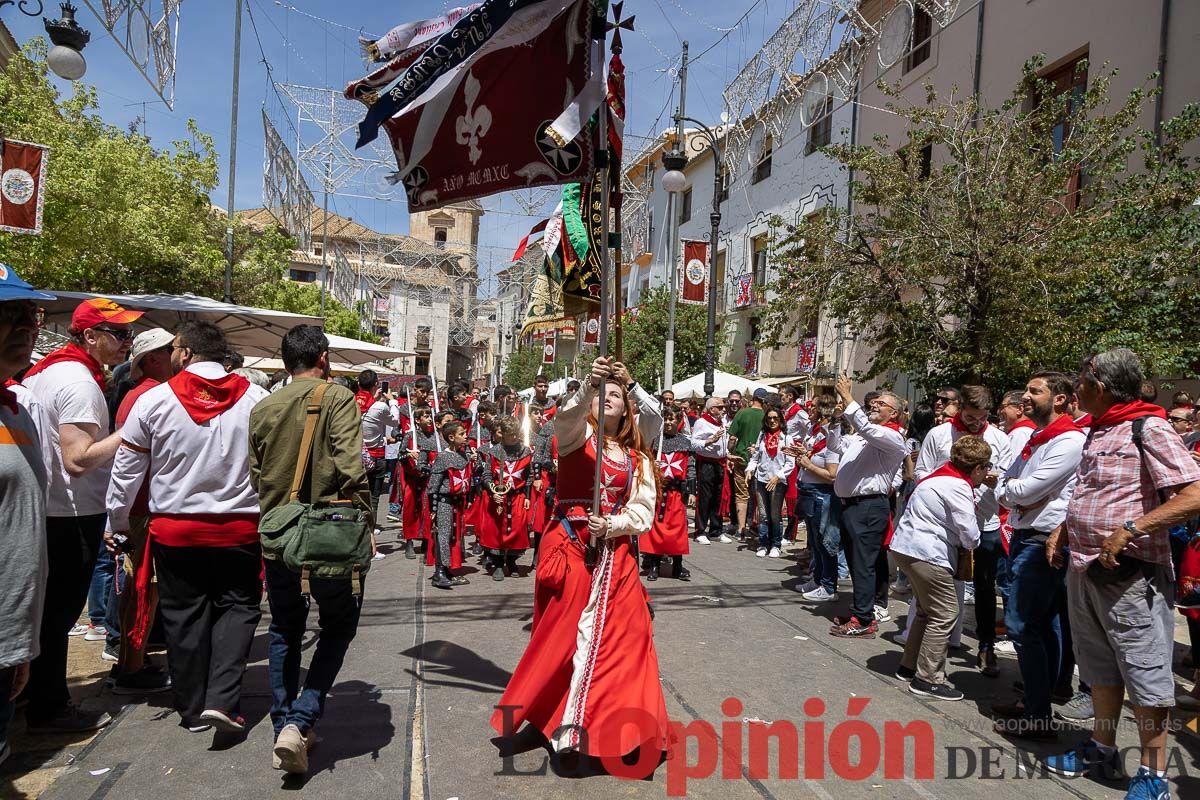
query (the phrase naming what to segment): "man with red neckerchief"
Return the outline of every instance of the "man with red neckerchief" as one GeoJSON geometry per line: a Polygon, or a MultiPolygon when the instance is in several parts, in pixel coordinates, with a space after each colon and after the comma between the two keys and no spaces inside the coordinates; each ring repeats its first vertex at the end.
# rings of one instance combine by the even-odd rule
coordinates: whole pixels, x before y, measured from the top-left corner
{"type": "Polygon", "coordinates": [[[107,497],[110,527],[115,534],[127,532],[139,487],[149,481],[149,531],[136,580],[140,602],[134,626],[124,633],[139,648],[147,632],[149,590],[152,573],[157,574],[161,616],[168,647],[168,661],[181,725],[193,733],[213,728],[227,732],[242,732],[246,724],[240,714],[241,681],[260,615],[262,557],[258,534],[259,498],[249,479],[249,427],[251,410],[269,394],[236,373],[225,373],[222,362],[229,349],[223,332],[211,322],[185,323],[172,344],[173,378],[147,392],[135,402],[123,429],[107,497]]]}
{"type": "Polygon", "coordinates": [[[31,665],[27,718],[30,729],[51,732],[76,732],[98,729],[112,720],[107,714],[84,714],[72,704],[66,681],[68,631],[77,621],[85,601],[100,548],[105,524],[105,497],[112,460],[121,439],[118,434],[109,435],[110,419],[105,395],[106,379],[104,368],[125,362],[134,336],[129,326],[144,312],[127,310],[107,298],[94,298],[81,302],[72,314],[69,344],[48,354],[25,375],[24,384],[45,410],[52,463],[48,465],[50,485],[47,506],[47,539],[50,565],[41,634],[41,654],[31,665]]]}
{"type": "Polygon", "coordinates": [[[1009,548],[1011,578],[1005,611],[1007,634],[1014,643],[1024,685],[1024,702],[993,705],[993,714],[1002,717],[995,730],[1023,738],[1055,739],[1050,702],[1059,678],[1065,648],[1070,646],[1060,617],[1059,598],[1066,571],[1047,562],[1044,543],[1065,520],[1067,506],[1076,484],[1076,473],[1085,439],[1067,410],[1073,390],[1071,377],[1057,372],[1040,372],[1029,378],[1023,402],[1036,429],[997,485],[996,496],[1007,510],[1012,532],[1009,548]]]}
{"type": "Polygon", "coordinates": [[[1000,428],[1008,435],[1010,449],[1013,454],[1019,454],[1024,448],[1029,438],[1039,426],[1027,416],[1024,401],[1025,390],[1013,390],[1005,393],[997,412],[1000,428]]]}
{"type": "Polygon", "coordinates": [[[843,374],[834,385],[845,410],[827,430],[826,448],[841,457],[833,488],[843,504],[842,533],[853,584],[853,596],[848,617],[835,617],[830,635],[852,638],[875,638],[878,626],[875,616],[875,599],[881,587],[886,591],[887,581],[886,553],[882,547],[890,526],[891,511],[889,494],[909,448],[899,426],[901,400],[890,392],[881,393],[871,401],[869,412],[864,410],[853,397],[851,380],[843,374]],[[849,418],[856,432],[850,436],[843,432],[843,418],[849,418]]]}
{"type": "Polygon", "coordinates": [[[999,674],[998,662],[995,651],[997,604],[997,578],[1004,555],[1001,541],[999,507],[994,490],[998,476],[1008,469],[1013,459],[1007,434],[987,422],[992,406],[992,395],[985,386],[969,385],[960,389],[960,411],[949,421],[933,428],[923,441],[914,469],[914,478],[919,481],[949,460],[952,444],[964,435],[978,435],[991,447],[991,469],[988,477],[976,492],[981,533],[980,543],[974,554],[973,580],[976,633],[979,641],[976,667],[988,676],[995,677],[999,674]]]}
{"type": "Polygon", "coordinates": [[[1168,529],[1200,513],[1200,470],[1166,420],[1163,408],[1138,400],[1143,374],[1136,354],[1124,347],[1097,354],[1083,361],[1076,389],[1080,407],[1094,416],[1065,520],[1065,536],[1057,530],[1046,543],[1047,557],[1057,564],[1064,560],[1063,546],[1070,545],[1067,587],[1071,625],[1081,680],[1091,685],[1095,721],[1091,738],[1070,751],[1044,760],[1049,771],[1070,776],[1119,773],[1122,764],[1114,740],[1126,695],[1132,704],[1141,746],[1141,767],[1130,783],[1128,797],[1170,798],[1166,776],[1168,715],[1176,700],[1172,666],[1175,588],[1168,529]]]}

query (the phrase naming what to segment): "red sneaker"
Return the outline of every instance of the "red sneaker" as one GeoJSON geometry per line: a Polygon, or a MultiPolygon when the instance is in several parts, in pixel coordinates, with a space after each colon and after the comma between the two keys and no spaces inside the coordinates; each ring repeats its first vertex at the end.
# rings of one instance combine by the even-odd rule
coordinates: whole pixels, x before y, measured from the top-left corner
{"type": "Polygon", "coordinates": [[[862,623],[855,617],[851,617],[846,621],[840,624],[835,624],[830,630],[831,635],[843,638],[863,638],[868,639],[876,637],[877,629],[877,622],[873,619],[867,624],[862,623]]]}

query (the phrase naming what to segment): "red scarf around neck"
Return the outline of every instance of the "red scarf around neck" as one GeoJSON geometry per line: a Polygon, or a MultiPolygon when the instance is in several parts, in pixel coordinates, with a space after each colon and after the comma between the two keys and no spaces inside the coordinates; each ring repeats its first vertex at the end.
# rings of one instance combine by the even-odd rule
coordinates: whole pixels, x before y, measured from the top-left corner
{"type": "Polygon", "coordinates": [[[784,413],[784,418],[785,422],[789,421],[801,411],[803,407],[799,402],[794,402],[784,413]]]}
{"type": "Polygon", "coordinates": [[[250,386],[248,379],[234,373],[228,373],[216,379],[207,379],[193,372],[183,371],[174,376],[168,382],[177,398],[193,421],[198,425],[202,424],[225,412],[240,400],[250,386]]]}
{"type": "Polygon", "coordinates": [[[772,460],[776,458],[778,452],[781,436],[781,431],[775,431],[773,432],[764,432],[763,437],[763,441],[764,447],[768,456],[772,460]]]}
{"type": "Polygon", "coordinates": [[[893,420],[885,423],[881,423],[882,427],[888,428],[899,433],[901,432],[901,425],[897,422],[893,420]]]}
{"type": "Polygon", "coordinates": [[[1017,430],[1025,428],[1036,429],[1037,427],[1033,421],[1026,417],[1021,417],[1020,419],[1011,425],[1007,433],[1011,434],[1017,430]]]}
{"type": "Polygon", "coordinates": [[[918,481],[918,485],[932,478],[948,476],[958,478],[966,482],[973,492],[974,488],[970,480],[969,475],[963,472],[950,461],[947,461],[940,467],[918,481]]]}
{"type": "Polygon", "coordinates": [[[1140,417],[1151,416],[1166,420],[1167,415],[1163,408],[1155,404],[1138,400],[1125,403],[1115,404],[1093,422],[1093,426],[1099,428],[1111,427],[1121,423],[1133,420],[1140,417]]]}
{"type": "Polygon", "coordinates": [[[1079,429],[1088,428],[1093,427],[1093,417],[1090,413],[1086,413],[1074,421],[1076,425],[1079,429]]]}
{"type": "Polygon", "coordinates": [[[954,431],[971,435],[982,436],[984,431],[988,428],[988,423],[985,421],[981,429],[977,432],[973,432],[966,428],[962,421],[960,412],[950,419],[950,423],[954,431]]]}
{"type": "Polygon", "coordinates": [[[810,457],[816,455],[826,448],[826,440],[824,431],[821,425],[818,424],[813,426],[810,433],[815,440],[811,446],[810,457]],[[817,435],[821,438],[816,439],[817,435]]]}
{"type": "Polygon", "coordinates": [[[105,392],[107,387],[102,366],[93,356],[84,349],[71,341],[65,346],[48,354],[40,361],[27,371],[25,378],[38,374],[53,364],[67,362],[76,362],[85,366],[100,388],[101,392],[105,392]]]}
{"type": "Polygon", "coordinates": [[[719,428],[723,426],[724,422],[716,420],[710,413],[706,411],[701,417],[701,418],[713,425],[719,428]]]}
{"type": "Polygon", "coordinates": [[[1024,460],[1028,460],[1032,454],[1032,449],[1045,443],[1059,435],[1073,431],[1081,432],[1076,424],[1069,414],[1062,414],[1043,429],[1036,432],[1029,439],[1021,454],[1024,460]]]}

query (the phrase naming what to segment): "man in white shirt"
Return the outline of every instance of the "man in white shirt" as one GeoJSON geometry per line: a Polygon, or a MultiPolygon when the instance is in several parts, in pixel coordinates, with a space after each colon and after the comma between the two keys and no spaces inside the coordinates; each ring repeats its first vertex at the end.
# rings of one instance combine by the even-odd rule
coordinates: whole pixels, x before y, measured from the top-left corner
{"type": "Polygon", "coordinates": [[[375,372],[368,369],[361,372],[358,378],[359,391],[371,394],[372,402],[363,413],[362,421],[363,444],[369,456],[375,460],[375,468],[367,472],[371,493],[371,520],[376,536],[381,532],[378,523],[378,502],[386,487],[388,474],[386,459],[387,431],[391,428],[399,428],[403,425],[400,420],[399,406],[389,393],[384,393],[375,372]]]}
{"type": "Polygon", "coordinates": [[[1060,672],[1063,650],[1058,600],[1065,578],[1065,566],[1051,566],[1046,557],[1047,536],[1063,523],[1076,482],[1076,473],[1086,438],[1067,411],[1073,391],[1073,377],[1061,373],[1041,372],[1030,378],[1023,398],[1028,415],[1038,428],[996,485],[996,496],[1009,511],[1009,523],[1013,529],[1009,552],[1010,582],[1005,621],[1009,637],[1014,642],[1024,685],[1024,702],[993,706],[993,713],[1002,718],[995,728],[1001,733],[1036,739],[1055,739],[1051,721],[1051,696],[1060,672]]]}
{"type": "Polygon", "coordinates": [[[717,397],[711,397],[706,401],[704,414],[695,421],[690,436],[697,462],[697,497],[695,530],[697,543],[706,545],[713,544],[709,534],[723,543],[731,543],[733,539],[723,533],[720,513],[726,475],[726,468],[729,446],[727,428],[725,424],[725,401],[717,397]]]}
{"type": "Polygon", "coordinates": [[[853,583],[853,595],[848,618],[835,617],[830,634],[841,637],[875,638],[877,630],[875,599],[881,590],[886,598],[887,570],[886,553],[883,548],[891,513],[889,498],[893,482],[909,450],[898,421],[901,413],[901,400],[892,393],[881,393],[872,400],[869,411],[865,411],[853,398],[851,381],[844,374],[836,381],[835,390],[844,406],[843,416],[854,425],[856,432],[848,437],[842,430],[843,421],[839,418],[827,433],[827,448],[841,457],[834,485],[835,492],[843,501],[842,532],[853,583]]]}
{"type": "Polygon", "coordinates": [[[73,313],[69,330],[71,342],[46,356],[28,372],[23,382],[45,410],[52,463],[48,465],[47,542],[50,563],[40,638],[41,654],[31,664],[27,718],[30,730],[77,732],[98,729],[112,720],[107,714],[85,714],[72,704],[66,681],[68,634],[83,609],[100,548],[105,524],[105,496],[112,460],[121,439],[117,434],[109,435],[110,419],[105,395],[106,379],[104,368],[124,362],[135,336],[129,325],[143,314],[125,309],[105,297],[83,301],[73,313]]]}
{"type": "Polygon", "coordinates": [[[981,532],[981,542],[974,554],[973,578],[976,632],[979,642],[977,666],[986,676],[995,677],[999,672],[995,651],[997,604],[997,578],[1004,555],[1000,537],[999,505],[994,492],[995,481],[1013,462],[1007,434],[987,422],[992,406],[991,392],[984,386],[967,385],[960,390],[960,411],[949,421],[932,429],[923,442],[914,470],[914,478],[919,481],[949,460],[952,446],[961,436],[972,435],[980,436],[992,448],[990,478],[976,491],[981,532]]]}
{"type": "Polygon", "coordinates": [[[174,377],[137,398],[123,428],[107,496],[110,529],[114,534],[128,532],[130,514],[142,483],[149,480],[149,530],[137,578],[139,607],[134,628],[123,632],[135,647],[141,646],[147,631],[149,588],[153,573],[157,578],[162,622],[168,645],[168,661],[181,725],[193,733],[213,728],[226,732],[242,732],[246,724],[240,713],[241,685],[249,650],[260,618],[262,556],[258,533],[259,499],[249,477],[249,421],[252,408],[269,393],[236,373],[226,373],[222,362],[229,349],[223,332],[211,322],[192,322],[184,324],[171,346],[174,377]]]}

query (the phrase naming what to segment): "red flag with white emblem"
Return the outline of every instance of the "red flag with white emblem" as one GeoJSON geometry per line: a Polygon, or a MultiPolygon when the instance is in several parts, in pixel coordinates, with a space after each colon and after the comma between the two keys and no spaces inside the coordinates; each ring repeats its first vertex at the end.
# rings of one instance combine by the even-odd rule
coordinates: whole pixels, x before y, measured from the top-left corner
{"type": "Polygon", "coordinates": [[[0,232],[37,234],[41,232],[45,181],[48,158],[48,147],[21,141],[0,138],[0,232]]]}

